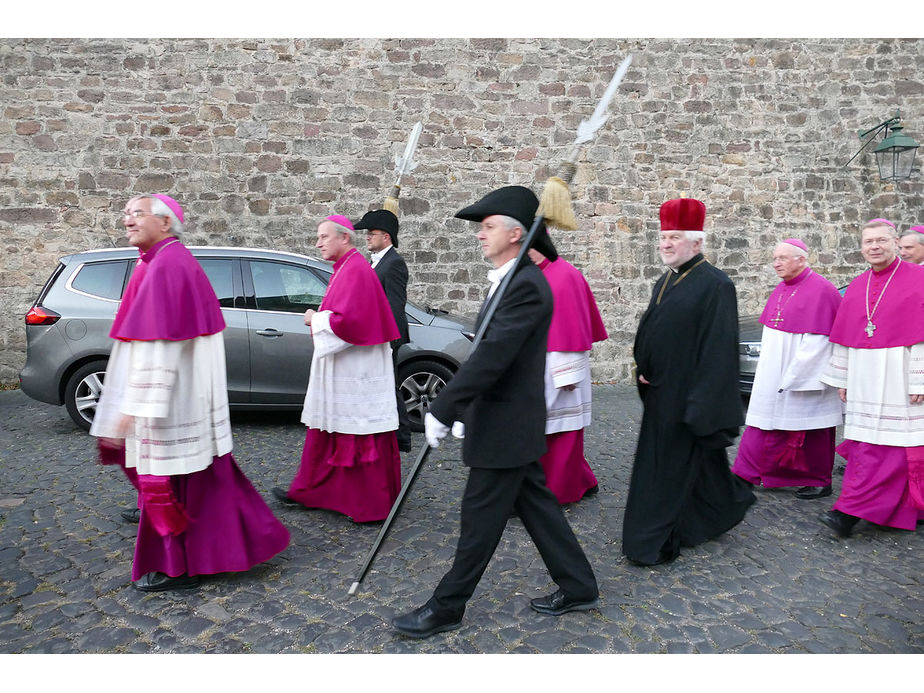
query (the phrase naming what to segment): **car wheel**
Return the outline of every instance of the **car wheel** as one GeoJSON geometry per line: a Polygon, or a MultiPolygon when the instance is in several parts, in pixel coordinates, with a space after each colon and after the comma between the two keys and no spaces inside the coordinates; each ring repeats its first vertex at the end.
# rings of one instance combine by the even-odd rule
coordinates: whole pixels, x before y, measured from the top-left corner
{"type": "Polygon", "coordinates": [[[97,360],[86,364],[75,371],[66,384],[64,396],[65,407],[69,415],[76,424],[86,432],[90,429],[103,388],[103,383],[107,364],[107,360],[97,360]]]}
{"type": "Polygon", "coordinates": [[[403,365],[399,368],[397,376],[398,386],[407,409],[410,428],[416,432],[424,432],[424,418],[429,409],[430,402],[435,398],[447,382],[451,380],[453,373],[449,368],[439,363],[431,361],[414,361],[403,365]]]}

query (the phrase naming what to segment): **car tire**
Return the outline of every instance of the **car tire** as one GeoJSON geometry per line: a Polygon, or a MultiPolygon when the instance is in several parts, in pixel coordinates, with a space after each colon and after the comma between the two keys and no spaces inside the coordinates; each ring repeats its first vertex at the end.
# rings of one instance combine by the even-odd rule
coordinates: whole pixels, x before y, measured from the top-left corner
{"type": "Polygon", "coordinates": [[[407,409],[410,429],[416,432],[424,432],[424,417],[429,409],[429,402],[433,400],[453,376],[453,371],[439,362],[420,360],[404,364],[398,368],[396,381],[407,409]]]}
{"type": "Polygon", "coordinates": [[[64,402],[67,412],[77,426],[86,431],[90,429],[102,391],[107,362],[106,360],[94,360],[77,369],[69,379],[65,387],[64,402]]]}

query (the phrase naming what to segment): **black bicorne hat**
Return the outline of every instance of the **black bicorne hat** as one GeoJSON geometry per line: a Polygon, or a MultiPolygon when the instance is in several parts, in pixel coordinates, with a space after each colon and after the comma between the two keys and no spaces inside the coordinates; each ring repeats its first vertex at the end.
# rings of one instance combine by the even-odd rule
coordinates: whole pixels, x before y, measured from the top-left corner
{"type": "MultiPolygon", "coordinates": [[[[505,215],[518,220],[523,227],[525,237],[532,225],[539,205],[538,199],[532,191],[522,186],[506,186],[493,191],[477,202],[455,213],[456,218],[479,222],[490,215],[505,215]]],[[[558,255],[544,223],[540,223],[535,240],[532,246],[550,261],[556,260],[558,255]]]]}
{"type": "Polygon", "coordinates": [[[399,225],[397,217],[390,211],[384,209],[367,212],[355,226],[354,228],[358,230],[380,230],[389,233],[393,245],[397,248],[398,244],[398,233],[399,225]]]}

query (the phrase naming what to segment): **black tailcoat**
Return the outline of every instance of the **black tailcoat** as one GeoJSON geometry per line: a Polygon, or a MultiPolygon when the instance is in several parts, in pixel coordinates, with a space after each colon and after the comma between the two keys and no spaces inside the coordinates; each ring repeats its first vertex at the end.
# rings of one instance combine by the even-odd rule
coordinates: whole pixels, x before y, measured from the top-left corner
{"type": "MultiPolygon", "coordinates": [[[[514,275],[479,345],[431,405],[430,411],[438,419],[450,426],[454,420],[463,420],[467,428],[462,450],[464,463],[471,467],[492,468],[521,466],[536,461],[546,452],[544,376],[547,341],[553,306],[551,290],[540,269],[526,256],[524,265],[514,275]]],[[[478,327],[490,302],[486,301],[476,323],[478,327]]]]}
{"type": "MultiPolygon", "coordinates": [[[[393,245],[390,250],[383,255],[373,269],[381,283],[391,310],[400,333],[399,338],[391,342],[393,361],[393,366],[397,368],[397,357],[400,346],[409,342],[409,330],[406,313],[408,269],[405,261],[393,245]]],[[[411,442],[410,422],[396,374],[396,403],[399,420],[399,427],[396,433],[401,450],[410,450],[411,442]]]]}
{"type": "Polygon", "coordinates": [[[400,345],[409,342],[409,331],[405,309],[407,300],[408,269],[405,261],[392,245],[390,250],[385,253],[376,265],[374,270],[382,285],[401,336],[399,340],[392,342],[395,353],[400,345]]]}

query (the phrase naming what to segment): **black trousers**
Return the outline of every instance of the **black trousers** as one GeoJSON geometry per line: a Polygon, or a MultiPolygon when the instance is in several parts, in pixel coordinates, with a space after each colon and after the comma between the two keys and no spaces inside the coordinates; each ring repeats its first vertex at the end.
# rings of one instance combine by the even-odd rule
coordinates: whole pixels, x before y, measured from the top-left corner
{"type": "Polygon", "coordinates": [[[397,360],[398,350],[404,342],[399,339],[391,343],[393,360],[393,370],[395,377],[395,382],[396,404],[397,408],[399,425],[396,432],[396,436],[399,446],[407,448],[411,445],[411,436],[410,419],[400,388],[400,383],[397,382],[397,360]]]}
{"type": "Polygon", "coordinates": [[[598,597],[598,586],[592,569],[553,493],[546,487],[544,471],[537,461],[522,467],[499,469],[471,468],[462,500],[460,535],[452,567],[442,579],[427,604],[438,615],[455,618],[461,617],[501,538],[512,510],[516,511],[537,548],[552,578],[569,598],[588,601],[598,597]]]}

